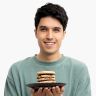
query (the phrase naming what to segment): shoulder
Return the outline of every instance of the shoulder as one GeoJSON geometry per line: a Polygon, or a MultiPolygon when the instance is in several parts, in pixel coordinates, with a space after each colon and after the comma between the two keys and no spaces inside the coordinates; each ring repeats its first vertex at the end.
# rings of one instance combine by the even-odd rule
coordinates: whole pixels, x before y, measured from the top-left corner
{"type": "Polygon", "coordinates": [[[81,67],[79,68],[86,67],[86,64],[83,62],[77,59],[71,57],[65,56],[66,60],[69,61],[72,66],[77,67],[81,67]]]}
{"type": "Polygon", "coordinates": [[[19,70],[23,70],[28,68],[32,65],[33,61],[33,58],[34,56],[30,57],[28,57],[24,59],[20,60],[16,62],[11,65],[10,70],[19,71],[19,70]]]}
{"type": "MultiPolygon", "coordinates": [[[[87,79],[88,80],[90,80],[89,72],[87,66],[85,65],[87,64],[81,61],[70,57],[66,57],[66,60],[69,62],[68,67],[69,69],[70,67],[70,71],[69,71],[73,79],[74,78],[76,82],[77,79],[77,81],[81,79],[82,81],[82,82],[87,79]]],[[[66,65],[67,65],[67,64],[66,63],[66,65]]]]}
{"type": "Polygon", "coordinates": [[[69,64],[69,66],[72,68],[70,69],[76,73],[77,71],[78,74],[83,71],[86,71],[87,73],[88,69],[86,65],[87,64],[77,59],[71,57],[65,56],[66,59],[69,64]]]}
{"type": "Polygon", "coordinates": [[[17,78],[17,77],[25,74],[29,74],[25,72],[29,72],[32,68],[33,64],[32,66],[34,60],[34,56],[31,57],[28,57],[24,59],[18,61],[12,64],[8,72],[7,77],[8,78],[11,80],[13,80],[13,78],[17,78]]]}

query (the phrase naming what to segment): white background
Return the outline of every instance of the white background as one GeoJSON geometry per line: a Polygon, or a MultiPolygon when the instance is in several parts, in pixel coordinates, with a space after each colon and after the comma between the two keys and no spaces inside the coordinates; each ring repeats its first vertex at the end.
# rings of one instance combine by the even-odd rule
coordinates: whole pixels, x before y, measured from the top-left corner
{"type": "Polygon", "coordinates": [[[61,48],[61,53],[62,51],[64,55],[70,56],[77,59],[82,61],[85,62],[88,67],[90,75],[91,80],[92,96],[95,96],[96,86],[96,45],[96,19],[96,5],[95,0],[0,0],[0,96],[3,96],[4,86],[8,71],[10,67],[13,63],[30,56],[32,56],[39,51],[38,46],[36,39],[34,35],[34,16],[37,8],[49,1],[60,4],[65,8],[69,17],[69,21],[68,24],[66,37],[63,42],[61,48]]]}

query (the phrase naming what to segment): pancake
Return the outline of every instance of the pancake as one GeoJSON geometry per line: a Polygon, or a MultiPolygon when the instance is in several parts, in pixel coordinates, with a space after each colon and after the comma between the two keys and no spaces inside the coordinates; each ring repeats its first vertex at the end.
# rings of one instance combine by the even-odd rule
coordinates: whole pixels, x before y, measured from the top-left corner
{"type": "Polygon", "coordinates": [[[56,82],[55,77],[55,72],[53,71],[40,71],[38,72],[37,73],[37,82],[42,83],[55,83],[56,82]]]}

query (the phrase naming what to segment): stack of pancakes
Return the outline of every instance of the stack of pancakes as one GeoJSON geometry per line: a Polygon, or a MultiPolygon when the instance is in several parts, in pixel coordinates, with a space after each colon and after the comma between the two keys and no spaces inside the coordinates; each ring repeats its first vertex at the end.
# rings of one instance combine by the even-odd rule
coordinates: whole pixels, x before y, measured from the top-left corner
{"type": "Polygon", "coordinates": [[[41,72],[37,72],[37,82],[42,83],[55,83],[56,82],[55,77],[55,72],[53,71],[39,71],[41,72]]]}

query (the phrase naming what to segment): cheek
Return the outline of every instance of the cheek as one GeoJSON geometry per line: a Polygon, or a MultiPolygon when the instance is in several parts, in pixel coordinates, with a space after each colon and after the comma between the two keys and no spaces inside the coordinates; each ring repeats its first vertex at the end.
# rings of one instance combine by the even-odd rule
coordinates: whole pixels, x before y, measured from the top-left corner
{"type": "Polygon", "coordinates": [[[58,46],[61,46],[62,40],[63,42],[63,37],[61,36],[59,36],[58,40],[57,38],[58,46]]]}
{"type": "Polygon", "coordinates": [[[64,36],[62,35],[58,35],[57,38],[57,40],[61,42],[63,40],[64,36]]]}
{"type": "Polygon", "coordinates": [[[38,44],[41,48],[42,47],[42,43],[38,38],[38,44]]]}
{"type": "Polygon", "coordinates": [[[37,38],[39,45],[42,45],[43,39],[44,38],[40,35],[41,36],[37,35],[37,38]]]}
{"type": "Polygon", "coordinates": [[[38,34],[40,33],[36,34],[37,39],[42,40],[44,38],[44,34],[38,34]]]}

